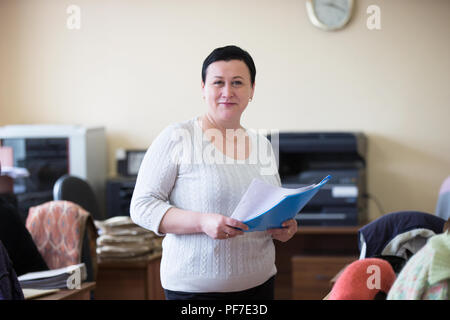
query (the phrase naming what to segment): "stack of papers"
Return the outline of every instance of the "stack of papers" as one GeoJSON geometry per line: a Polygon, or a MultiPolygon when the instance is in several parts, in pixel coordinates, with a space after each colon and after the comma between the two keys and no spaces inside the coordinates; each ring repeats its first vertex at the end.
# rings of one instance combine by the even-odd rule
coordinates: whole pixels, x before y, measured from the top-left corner
{"type": "Polygon", "coordinates": [[[259,179],[254,179],[236,207],[231,217],[241,221],[249,227],[249,231],[264,231],[271,228],[280,228],[284,221],[294,218],[307,203],[317,192],[332,176],[328,175],[319,183],[300,188],[294,189],[278,187],[267,183],[259,179]]]}
{"type": "Polygon", "coordinates": [[[26,168],[14,167],[6,166],[2,166],[0,175],[4,176],[8,176],[14,179],[19,178],[29,177],[30,176],[29,172],[26,168]]]}
{"type": "Polygon", "coordinates": [[[45,289],[59,289],[68,288],[73,289],[70,284],[76,284],[86,280],[87,276],[86,268],[84,263],[74,265],[62,268],[44,271],[28,273],[18,277],[19,282],[22,288],[45,289]]]}
{"type": "Polygon", "coordinates": [[[153,232],[138,226],[133,222],[129,216],[118,216],[102,221],[95,221],[96,226],[99,230],[99,236],[97,239],[97,254],[99,261],[119,261],[144,258],[149,255],[162,250],[162,238],[157,236],[153,232]]]}

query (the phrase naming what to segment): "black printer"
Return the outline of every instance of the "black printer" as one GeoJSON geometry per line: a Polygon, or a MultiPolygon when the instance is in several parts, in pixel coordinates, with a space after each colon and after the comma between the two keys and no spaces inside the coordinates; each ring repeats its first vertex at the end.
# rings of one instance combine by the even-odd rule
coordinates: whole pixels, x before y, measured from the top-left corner
{"type": "Polygon", "coordinates": [[[288,188],[297,188],[319,182],[328,174],[332,176],[328,183],[321,188],[318,192],[296,217],[300,226],[353,226],[365,224],[367,216],[366,183],[366,151],[367,147],[366,138],[363,133],[337,132],[281,132],[276,135],[267,135],[272,144],[277,158],[282,186],[288,188]]]}

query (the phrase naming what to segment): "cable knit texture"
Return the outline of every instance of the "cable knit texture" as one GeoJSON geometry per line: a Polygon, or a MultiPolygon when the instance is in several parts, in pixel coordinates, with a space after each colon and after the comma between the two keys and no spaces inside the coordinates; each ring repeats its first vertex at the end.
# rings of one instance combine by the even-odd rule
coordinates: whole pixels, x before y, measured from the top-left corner
{"type": "MultiPolygon", "coordinates": [[[[253,178],[258,178],[277,186],[281,185],[272,146],[266,137],[252,130],[246,130],[250,138],[251,154],[246,160],[235,160],[226,156],[206,139],[196,117],[187,121],[173,124],[164,129],[153,142],[147,152],[141,165],[131,203],[130,211],[131,217],[135,223],[160,235],[159,225],[165,213],[172,207],[204,213],[219,213],[230,217],[253,178]]],[[[275,260],[275,250],[272,238],[267,232],[247,232],[243,235],[224,240],[215,240],[203,233],[179,235],[167,234],[163,241],[163,253],[161,265],[161,281],[164,288],[169,290],[191,292],[227,292],[244,290],[260,285],[276,273],[275,260]]]]}

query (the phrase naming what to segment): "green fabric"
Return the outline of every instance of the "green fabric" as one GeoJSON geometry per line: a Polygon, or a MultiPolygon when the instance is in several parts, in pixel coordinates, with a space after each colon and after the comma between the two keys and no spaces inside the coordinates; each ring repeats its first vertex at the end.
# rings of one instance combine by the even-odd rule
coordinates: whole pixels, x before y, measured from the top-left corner
{"type": "Polygon", "coordinates": [[[432,259],[428,276],[428,282],[432,285],[445,279],[450,279],[450,235],[448,231],[444,233],[430,238],[430,244],[435,252],[432,259]]]}
{"type": "Polygon", "coordinates": [[[449,300],[450,276],[450,237],[448,233],[433,236],[422,249],[412,256],[402,270],[388,293],[387,300],[449,300]]]}

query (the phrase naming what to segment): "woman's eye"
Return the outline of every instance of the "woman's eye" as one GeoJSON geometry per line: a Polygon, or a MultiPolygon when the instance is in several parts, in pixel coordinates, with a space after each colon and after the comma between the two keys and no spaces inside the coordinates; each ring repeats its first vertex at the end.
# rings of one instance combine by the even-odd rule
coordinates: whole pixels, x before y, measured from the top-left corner
{"type": "Polygon", "coordinates": [[[216,81],[212,84],[217,85],[222,85],[223,83],[223,81],[216,81]]]}

